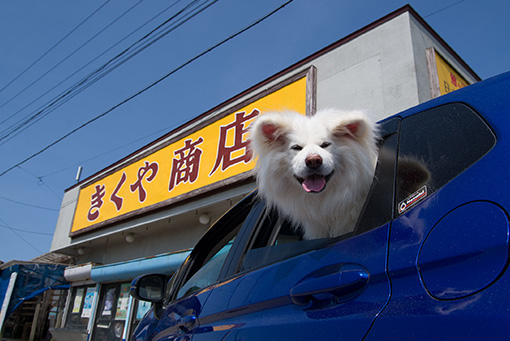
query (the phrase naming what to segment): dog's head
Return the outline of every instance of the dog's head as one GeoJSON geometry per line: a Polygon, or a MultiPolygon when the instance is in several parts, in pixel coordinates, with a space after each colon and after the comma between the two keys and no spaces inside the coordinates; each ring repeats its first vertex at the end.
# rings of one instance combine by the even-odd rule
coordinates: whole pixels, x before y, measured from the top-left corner
{"type": "Polygon", "coordinates": [[[293,186],[301,186],[307,193],[318,193],[324,191],[328,186],[329,182],[349,181],[355,177],[357,172],[363,172],[367,169],[372,172],[375,165],[376,154],[375,139],[375,126],[361,112],[340,112],[332,110],[318,112],[315,116],[308,117],[295,113],[286,112],[282,113],[276,112],[264,114],[257,119],[251,128],[250,143],[255,156],[259,157],[257,167],[259,172],[269,173],[268,169],[272,168],[279,180],[285,179],[293,186]]]}

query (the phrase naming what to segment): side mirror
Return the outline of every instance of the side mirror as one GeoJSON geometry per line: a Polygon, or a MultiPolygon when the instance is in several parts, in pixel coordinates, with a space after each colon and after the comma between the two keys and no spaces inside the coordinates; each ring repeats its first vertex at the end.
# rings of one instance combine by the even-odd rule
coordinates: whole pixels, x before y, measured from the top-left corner
{"type": "Polygon", "coordinates": [[[165,298],[167,280],[167,276],[162,274],[151,274],[147,275],[143,275],[136,278],[132,281],[130,289],[130,295],[135,298],[139,300],[146,301],[154,303],[162,303],[165,298]]]}

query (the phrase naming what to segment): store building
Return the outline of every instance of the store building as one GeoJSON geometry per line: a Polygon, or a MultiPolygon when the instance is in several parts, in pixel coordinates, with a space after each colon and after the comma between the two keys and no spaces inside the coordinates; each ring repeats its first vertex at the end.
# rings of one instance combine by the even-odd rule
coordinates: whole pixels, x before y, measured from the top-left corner
{"type": "Polygon", "coordinates": [[[77,339],[76,335],[93,340],[112,340],[129,339],[130,331],[148,308],[143,302],[135,302],[128,294],[129,282],[142,273],[164,273],[170,275],[182,262],[206,229],[228,209],[256,187],[250,173],[254,164],[246,147],[247,126],[266,109],[290,109],[309,114],[321,108],[364,109],[376,119],[381,119],[438,96],[481,80],[470,68],[411,7],[405,6],[304,59],[190,121],[141,149],[66,190],[50,251],[74,256],[79,266],[67,268],[63,276],[71,283],[65,316],[60,326],[52,331],[56,339],[77,339]]]}

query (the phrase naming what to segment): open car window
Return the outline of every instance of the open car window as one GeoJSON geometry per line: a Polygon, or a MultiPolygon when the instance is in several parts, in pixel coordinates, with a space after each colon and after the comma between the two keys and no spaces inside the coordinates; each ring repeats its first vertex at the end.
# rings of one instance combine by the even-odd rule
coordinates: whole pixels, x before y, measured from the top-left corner
{"type": "Polygon", "coordinates": [[[399,118],[395,118],[381,123],[381,139],[379,144],[380,156],[376,170],[375,178],[354,232],[348,233],[336,238],[328,238],[309,240],[303,240],[299,227],[293,226],[286,220],[279,216],[276,211],[266,209],[252,229],[251,237],[246,243],[246,251],[239,257],[240,261],[235,272],[242,272],[286,259],[311,250],[321,248],[329,244],[367,231],[389,222],[393,216],[396,161],[396,153],[398,140],[399,118]]]}
{"type": "Polygon", "coordinates": [[[237,271],[241,271],[240,272],[285,259],[300,253],[322,246],[331,241],[330,238],[310,240],[303,240],[300,230],[286,220],[279,217],[276,211],[272,210],[266,210],[265,214],[261,216],[257,229],[256,237],[252,239],[247,251],[244,255],[237,271]]]}

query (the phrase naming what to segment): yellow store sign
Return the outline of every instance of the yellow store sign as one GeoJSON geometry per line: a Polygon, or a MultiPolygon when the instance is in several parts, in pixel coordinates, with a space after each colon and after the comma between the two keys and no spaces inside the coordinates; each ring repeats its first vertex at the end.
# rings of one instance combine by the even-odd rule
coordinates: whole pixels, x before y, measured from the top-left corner
{"type": "Polygon", "coordinates": [[[470,84],[452,68],[440,55],[436,53],[435,56],[441,95],[443,95],[466,86],[470,84]]]}
{"type": "Polygon", "coordinates": [[[462,88],[469,85],[468,81],[459,74],[439,53],[436,52],[434,48],[429,48],[426,52],[429,70],[432,96],[434,98],[462,88]]]}
{"type": "Polygon", "coordinates": [[[307,76],[304,76],[237,109],[227,113],[220,118],[199,129],[132,163],[81,189],[79,196],[70,236],[86,232],[116,220],[128,217],[141,210],[147,210],[164,206],[191,196],[196,193],[220,187],[229,180],[248,177],[249,171],[255,166],[247,146],[248,128],[257,116],[262,115],[264,111],[288,109],[306,113],[307,76]]]}

